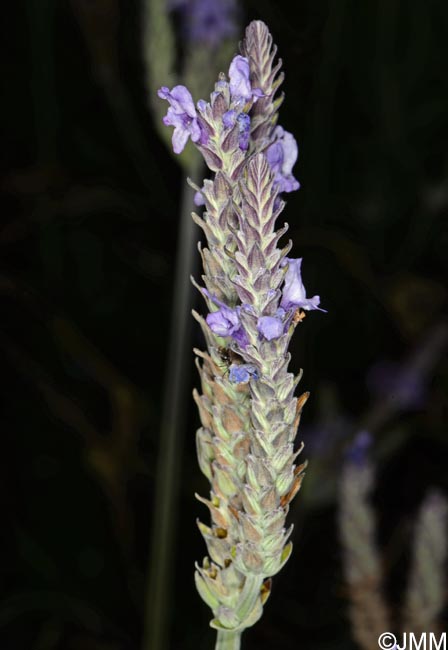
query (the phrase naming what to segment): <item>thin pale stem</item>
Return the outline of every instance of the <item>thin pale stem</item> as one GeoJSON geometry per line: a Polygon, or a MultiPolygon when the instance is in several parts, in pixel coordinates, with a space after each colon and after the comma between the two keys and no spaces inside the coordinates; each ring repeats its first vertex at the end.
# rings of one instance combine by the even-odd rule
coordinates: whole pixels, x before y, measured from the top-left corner
{"type": "MultiPolygon", "coordinates": [[[[165,370],[165,380],[156,481],[152,535],[149,563],[144,635],[142,650],[165,650],[168,646],[168,628],[169,596],[172,573],[178,551],[174,546],[182,453],[185,428],[186,387],[191,360],[190,330],[191,326],[192,289],[190,277],[194,273],[197,261],[196,244],[198,237],[197,227],[191,218],[193,192],[185,181],[182,200],[176,262],[174,294],[170,325],[169,345],[165,370]]],[[[197,183],[203,163],[198,157],[190,169],[190,177],[197,183]]]]}
{"type": "Polygon", "coordinates": [[[157,168],[154,170],[145,148],[144,135],[125,86],[119,77],[108,71],[98,71],[97,78],[104,92],[121,135],[123,144],[127,151],[141,182],[151,193],[156,185],[160,183],[163,190],[167,191],[167,186],[157,168]]]}
{"type": "Polygon", "coordinates": [[[217,635],[217,639],[216,643],[215,650],[240,650],[241,644],[241,632],[234,632],[218,631],[217,635]]]}

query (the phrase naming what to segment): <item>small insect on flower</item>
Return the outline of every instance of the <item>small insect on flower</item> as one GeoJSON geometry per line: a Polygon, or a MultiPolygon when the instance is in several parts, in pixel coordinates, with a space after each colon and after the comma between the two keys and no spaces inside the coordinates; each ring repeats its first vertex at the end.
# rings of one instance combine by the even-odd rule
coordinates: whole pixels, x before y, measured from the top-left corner
{"type": "Polygon", "coordinates": [[[228,367],[232,362],[237,364],[242,362],[242,357],[231,348],[226,347],[222,346],[217,349],[224,363],[228,367]]]}
{"type": "Polygon", "coordinates": [[[222,360],[222,364],[217,364],[220,369],[223,369],[223,376],[225,377],[230,375],[231,369],[243,364],[243,360],[241,356],[231,348],[229,348],[222,346],[217,349],[219,355],[222,360]]]}

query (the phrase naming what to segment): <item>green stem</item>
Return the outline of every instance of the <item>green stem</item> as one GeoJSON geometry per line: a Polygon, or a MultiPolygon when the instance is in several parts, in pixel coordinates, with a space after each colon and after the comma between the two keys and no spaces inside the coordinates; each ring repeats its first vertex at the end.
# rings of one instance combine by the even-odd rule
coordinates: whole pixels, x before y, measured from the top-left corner
{"type": "MultiPolygon", "coordinates": [[[[168,350],[165,371],[165,381],[161,423],[159,454],[157,468],[152,535],[149,563],[144,636],[141,650],[163,650],[168,647],[169,596],[173,569],[178,552],[174,545],[178,507],[179,477],[182,469],[183,445],[186,418],[185,411],[189,369],[191,365],[191,345],[190,341],[192,294],[191,275],[195,275],[198,259],[196,242],[199,238],[197,228],[191,217],[193,190],[184,182],[177,253],[173,304],[171,318],[168,350]]],[[[198,183],[203,162],[197,155],[190,169],[190,177],[198,183]]]]}
{"type": "Polygon", "coordinates": [[[217,639],[216,643],[215,650],[240,650],[241,644],[241,632],[236,632],[218,631],[217,635],[217,639]]]}

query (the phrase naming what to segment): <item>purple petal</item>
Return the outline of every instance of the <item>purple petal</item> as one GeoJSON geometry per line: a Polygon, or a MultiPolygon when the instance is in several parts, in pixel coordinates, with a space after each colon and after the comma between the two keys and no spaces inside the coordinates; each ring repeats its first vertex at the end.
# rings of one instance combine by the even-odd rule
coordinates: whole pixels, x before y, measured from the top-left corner
{"type": "Polygon", "coordinates": [[[199,207],[205,205],[205,201],[202,192],[198,191],[196,191],[194,197],[194,204],[199,207]]]}
{"type": "Polygon", "coordinates": [[[225,113],[224,114],[222,119],[224,127],[226,128],[230,128],[234,126],[236,119],[236,112],[233,108],[225,113]]]}
{"type": "Polygon", "coordinates": [[[278,188],[278,192],[290,192],[299,189],[300,184],[293,176],[292,171],[298,156],[298,148],[296,140],[292,134],[284,130],[281,126],[277,126],[273,133],[276,139],[268,148],[266,152],[266,157],[271,168],[274,174],[275,184],[278,188]]]}
{"type": "Polygon", "coordinates": [[[207,297],[220,307],[218,310],[207,315],[206,321],[212,331],[219,336],[226,337],[230,336],[238,343],[241,348],[245,348],[248,344],[249,340],[246,332],[241,324],[239,316],[241,307],[231,308],[226,305],[208,292],[204,287],[202,291],[207,297]]]}
{"type": "Polygon", "coordinates": [[[288,264],[288,269],[285,276],[285,281],[282,293],[281,307],[287,310],[293,308],[301,308],[308,311],[314,310],[327,311],[319,308],[320,300],[320,296],[315,296],[309,299],[306,297],[306,293],[301,276],[301,268],[302,258],[294,259],[286,257],[282,265],[288,264]]]}
{"type": "Polygon", "coordinates": [[[179,154],[182,152],[188,140],[189,135],[189,131],[181,127],[177,127],[174,131],[172,137],[172,141],[173,149],[174,153],[179,154]]]}
{"type": "Polygon", "coordinates": [[[229,378],[229,382],[238,384],[242,383],[248,383],[251,378],[258,379],[258,372],[256,367],[252,364],[232,364],[230,367],[229,378]]]}
{"type": "Polygon", "coordinates": [[[230,90],[231,96],[234,101],[241,99],[248,102],[252,96],[251,84],[249,78],[250,72],[248,59],[240,55],[236,55],[233,59],[230,65],[229,70],[230,90]]]}
{"type": "Polygon", "coordinates": [[[197,119],[193,119],[187,126],[190,135],[193,142],[196,142],[201,139],[201,144],[206,144],[206,141],[202,142],[203,138],[203,134],[201,129],[198,123],[197,119]]]}
{"type": "Polygon", "coordinates": [[[245,113],[241,113],[238,117],[237,120],[239,127],[239,135],[240,133],[239,142],[239,146],[242,151],[246,151],[249,146],[249,142],[251,121],[249,115],[245,113]]]}
{"type": "Polygon", "coordinates": [[[159,97],[168,101],[170,105],[166,115],[163,119],[164,124],[175,128],[172,138],[173,148],[174,152],[178,154],[182,152],[190,136],[194,143],[202,138],[202,132],[198,122],[196,112],[191,94],[185,86],[177,85],[170,91],[167,87],[163,87],[158,90],[159,97]]]}
{"type": "Polygon", "coordinates": [[[167,113],[164,117],[162,121],[166,126],[183,127],[184,123],[181,114],[176,113],[172,107],[170,106],[167,111],[167,113]]]}
{"type": "Polygon", "coordinates": [[[301,268],[302,258],[295,259],[287,258],[285,260],[288,264],[288,269],[285,278],[285,282],[282,293],[281,305],[284,309],[288,309],[292,306],[300,306],[306,298],[305,288],[302,281],[301,274],[301,268]]]}
{"type": "Polygon", "coordinates": [[[258,318],[257,328],[260,333],[269,341],[273,339],[278,338],[283,335],[284,331],[284,324],[280,318],[268,316],[258,318]]]}
{"type": "Polygon", "coordinates": [[[240,327],[234,330],[231,335],[234,340],[238,343],[240,347],[244,349],[249,343],[249,340],[247,335],[246,332],[242,326],[240,326],[240,327]]]}
{"type": "Polygon", "coordinates": [[[225,337],[233,335],[231,334],[240,327],[238,315],[236,311],[226,307],[223,307],[218,310],[207,315],[206,321],[212,331],[219,336],[225,337]]]}
{"type": "Polygon", "coordinates": [[[181,85],[176,85],[172,90],[169,97],[167,98],[170,102],[174,110],[178,113],[186,113],[190,117],[194,118],[197,115],[193,100],[190,92],[185,86],[181,85]]]}
{"type": "Polygon", "coordinates": [[[298,157],[298,146],[294,137],[291,133],[286,131],[279,125],[274,131],[277,135],[277,137],[281,142],[283,150],[283,162],[281,171],[284,176],[287,176],[291,174],[298,157]]]}
{"type": "Polygon", "coordinates": [[[283,160],[283,148],[279,142],[275,142],[271,145],[270,145],[266,151],[266,157],[269,164],[272,170],[275,171],[281,167],[283,160]]]}

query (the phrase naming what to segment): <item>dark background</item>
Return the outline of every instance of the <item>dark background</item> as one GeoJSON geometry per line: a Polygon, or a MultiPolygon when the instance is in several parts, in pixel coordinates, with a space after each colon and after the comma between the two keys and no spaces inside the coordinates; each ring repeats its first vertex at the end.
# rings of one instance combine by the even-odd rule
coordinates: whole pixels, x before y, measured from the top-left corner
{"type": "MultiPolygon", "coordinates": [[[[2,13],[2,194],[0,236],[0,302],[1,441],[0,647],[4,650],[129,650],[140,648],[158,452],[163,381],[170,371],[166,364],[182,180],[181,167],[156,134],[146,95],[141,47],[141,3],[137,0],[96,0],[103,18],[88,25],[80,19],[82,1],[26,0],[5,4],[2,13]],[[105,56],[111,78],[102,85],[94,73],[94,56],[105,56]],[[91,43],[106,43],[98,55],[91,43]]],[[[445,324],[448,190],[448,4],[439,1],[397,0],[298,0],[292,15],[286,2],[245,2],[244,22],[257,17],[268,23],[284,62],[286,100],[281,110],[280,124],[295,134],[301,150],[295,173],[303,187],[289,198],[283,217],[289,222],[295,257],[304,257],[303,272],[308,295],[319,294],[328,314],[310,313],[297,331],[292,348],[292,370],[305,369],[301,387],[312,392],[299,432],[308,444],[309,472],[289,518],[295,523],[293,558],[277,578],[262,620],[245,635],[245,649],[352,648],[337,529],[337,483],[345,446],[355,431],[368,425],[375,437],[377,484],[373,497],[378,519],[378,540],[388,568],[387,592],[392,607],[398,612],[406,584],[413,520],[426,491],[433,485],[448,493],[446,414],[447,365],[441,351],[431,353],[433,339],[445,324]],[[400,389],[395,378],[400,368],[404,378],[417,352],[429,357],[425,370],[400,389]]],[[[208,490],[196,463],[194,434],[199,418],[190,402],[186,442],[179,450],[182,468],[171,592],[171,648],[212,648],[214,634],[208,627],[209,611],[195,593],[192,563],[206,554],[194,519],[207,516],[192,494],[208,490]]],[[[187,396],[198,382],[192,363],[187,396]]],[[[203,345],[196,326],[191,345],[203,345]]]]}

